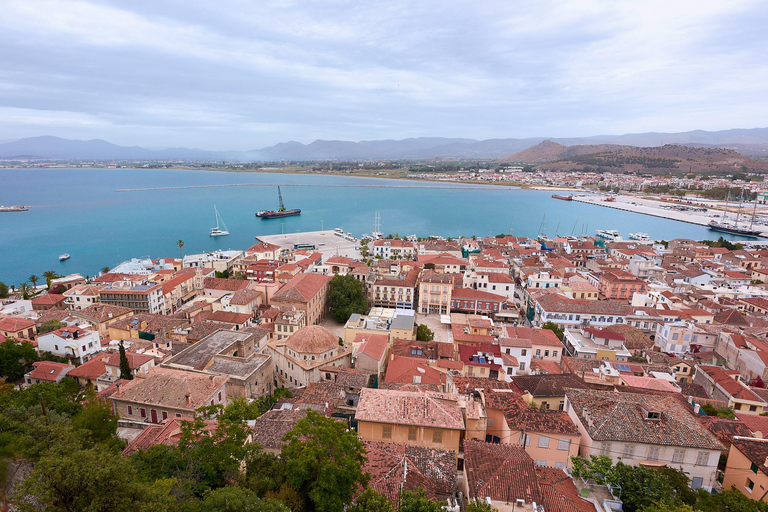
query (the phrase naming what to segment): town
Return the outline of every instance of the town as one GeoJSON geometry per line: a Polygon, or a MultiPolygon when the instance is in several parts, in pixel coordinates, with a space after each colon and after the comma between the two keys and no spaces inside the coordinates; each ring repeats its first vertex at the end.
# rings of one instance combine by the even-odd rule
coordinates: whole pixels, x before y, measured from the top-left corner
{"type": "MultiPolygon", "coordinates": [[[[267,495],[293,510],[374,510],[361,504],[375,492],[396,509],[420,499],[441,509],[555,512],[586,511],[681,510],[708,499],[708,510],[724,510],[727,498],[743,505],[767,500],[768,489],[768,351],[768,249],[724,241],[603,239],[581,235],[541,240],[512,236],[417,239],[376,233],[359,240],[340,230],[265,236],[246,249],[186,255],[179,240],[179,258],[132,259],[92,277],[47,273],[22,289],[9,290],[0,310],[1,369],[9,386],[0,393],[0,402],[33,391],[32,403],[44,416],[66,414],[43,395],[68,385],[89,394],[84,411],[104,409],[114,423],[123,458],[141,460],[155,447],[188,449],[237,413],[245,434],[214,437],[224,446],[252,445],[291,464],[297,459],[295,446],[309,436],[304,429],[327,422],[361,442],[365,456],[357,470],[366,477],[339,494],[337,504],[320,503],[317,493],[289,485],[267,495]],[[640,490],[632,483],[644,479],[654,485],[640,490]]],[[[8,484],[30,491],[22,475],[8,484]]]]}

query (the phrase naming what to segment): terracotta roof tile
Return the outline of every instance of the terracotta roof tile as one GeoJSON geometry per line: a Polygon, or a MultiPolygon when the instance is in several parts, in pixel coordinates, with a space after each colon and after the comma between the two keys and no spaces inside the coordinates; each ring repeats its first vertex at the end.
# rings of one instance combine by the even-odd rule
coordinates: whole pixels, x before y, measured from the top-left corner
{"type": "Polygon", "coordinates": [[[369,473],[371,477],[368,485],[382,494],[392,503],[397,503],[401,490],[417,491],[421,487],[429,499],[444,501],[456,491],[457,476],[455,452],[410,445],[364,440],[367,460],[362,469],[364,473],[369,473]]]}
{"type": "Polygon", "coordinates": [[[444,428],[458,430],[464,430],[464,420],[461,410],[455,401],[450,400],[451,395],[435,393],[424,393],[364,388],[361,393],[356,416],[358,420],[365,421],[444,428]]]}
{"type": "Polygon", "coordinates": [[[522,499],[527,503],[537,502],[541,504],[541,495],[539,489],[534,462],[524,449],[516,445],[486,443],[472,440],[465,440],[463,444],[466,474],[468,486],[468,499],[489,497],[494,500],[502,501],[522,499]]]}

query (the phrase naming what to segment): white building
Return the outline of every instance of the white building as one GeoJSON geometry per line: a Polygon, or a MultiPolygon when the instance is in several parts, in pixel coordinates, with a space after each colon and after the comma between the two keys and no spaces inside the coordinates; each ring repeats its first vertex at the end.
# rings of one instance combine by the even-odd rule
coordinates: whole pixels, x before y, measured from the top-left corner
{"type": "Polygon", "coordinates": [[[393,257],[396,259],[413,258],[416,254],[413,244],[407,241],[401,240],[384,239],[380,240],[375,240],[373,246],[374,256],[379,256],[385,259],[389,259],[393,257]]]}
{"type": "Polygon", "coordinates": [[[65,327],[40,336],[37,339],[39,353],[46,352],[50,352],[56,356],[67,357],[81,363],[89,360],[96,354],[102,351],[101,340],[98,332],[94,331],[87,331],[73,326],[71,327],[65,327]]]}

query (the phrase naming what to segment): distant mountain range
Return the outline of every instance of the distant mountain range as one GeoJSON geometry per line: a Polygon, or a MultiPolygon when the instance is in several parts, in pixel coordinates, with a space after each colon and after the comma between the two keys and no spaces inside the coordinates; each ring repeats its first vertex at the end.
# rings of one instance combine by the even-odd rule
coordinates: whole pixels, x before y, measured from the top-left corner
{"type": "Polygon", "coordinates": [[[670,144],[705,147],[724,147],[754,158],[768,158],[768,128],[736,129],[710,132],[698,130],[680,133],[650,133],[617,135],[603,135],[579,138],[549,138],[544,137],[478,140],[463,138],[426,137],[397,140],[363,141],[358,142],[317,140],[307,145],[293,141],[248,151],[212,151],[182,148],[151,149],[135,146],[120,146],[98,139],[86,141],[65,139],[51,136],[31,137],[0,144],[0,159],[13,160],[28,160],[171,161],[175,160],[194,161],[255,161],[380,160],[450,158],[455,159],[498,159],[535,146],[546,140],[565,146],[611,144],[649,147],[670,144]]]}

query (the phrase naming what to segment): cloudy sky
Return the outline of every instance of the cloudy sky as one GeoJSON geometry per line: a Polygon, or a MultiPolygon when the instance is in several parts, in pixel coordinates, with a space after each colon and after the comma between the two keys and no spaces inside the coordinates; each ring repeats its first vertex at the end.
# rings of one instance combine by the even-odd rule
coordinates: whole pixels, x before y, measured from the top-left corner
{"type": "Polygon", "coordinates": [[[472,2],[430,1],[254,1],[250,0],[180,1],[136,0],[127,1],[0,0],[0,141],[45,134],[80,139],[100,138],[122,145],[250,150],[290,140],[307,143],[317,139],[363,140],[425,136],[488,138],[543,136],[559,137],[636,132],[767,127],[768,121],[768,4],[763,0],[574,0],[516,0],[472,2]]]}

